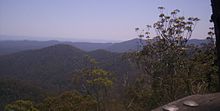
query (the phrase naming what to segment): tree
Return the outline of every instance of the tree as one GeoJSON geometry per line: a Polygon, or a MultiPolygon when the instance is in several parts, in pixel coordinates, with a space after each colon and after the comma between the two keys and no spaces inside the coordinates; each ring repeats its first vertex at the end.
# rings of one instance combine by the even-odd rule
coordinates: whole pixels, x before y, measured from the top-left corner
{"type": "Polygon", "coordinates": [[[80,73],[79,77],[74,77],[75,79],[73,80],[78,81],[80,88],[80,92],[82,92],[84,94],[94,97],[97,103],[97,111],[105,111],[107,107],[107,105],[109,101],[108,99],[109,93],[108,93],[110,88],[111,88],[113,84],[113,80],[112,75],[111,73],[96,66],[98,62],[95,59],[91,58],[88,55],[87,59],[89,59],[90,63],[87,68],[83,69],[80,73]],[[76,80],[77,79],[79,80],[76,80]]]}
{"type": "Polygon", "coordinates": [[[39,111],[39,110],[35,108],[32,102],[27,100],[18,100],[14,102],[5,106],[5,111],[39,111]]]}
{"type": "Polygon", "coordinates": [[[218,60],[218,64],[219,68],[218,66],[219,70],[218,72],[219,80],[219,86],[218,90],[220,91],[220,1],[218,0],[211,0],[212,10],[213,13],[211,18],[214,23],[215,30],[216,40],[216,45],[218,60]]]}
{"type": "Polygon", "coordinates": [[[64,92],[61,94],[57,96],[53,97],[49,97],[44,100],[43,104],[40,105],[40,109],[43,111],[94,111],[96,107],[96,102],[94,98],[88,95],[83,95],[78,92],[74,91],[76,92],[64,92]]]}
{"type": "MultiPolygon", "coordinates": [[[[144,92],[149,94],[149,97],[145,97],[144,103],[152,104],[148,106],[156,107],[155,106],[164,104],[188,95],[215,91],[215,82],[216,78],[214,77],[216,73],[216,69],[213,65],[215,58],[213,47],[213,44],[208,45],[204,45],[204,47],[200,47],[193,45],[186,44],[190,38],[195,27],[199,19],[194,17],[190,17],[186,18],[177,14],[181,11],[177,9],[172,11],[170,15],[166,15],[163,13],[164,9],[163,7],[158,7],[161,12],[159,16],[159,20],[153,26],[156,32],[157,36],[150,40],[150,34],[149,30],[151,26],[147,24],[147,30],[141,30],[138,28],[134,29],[140,34],[139,37],[148,45],[144,45],[142,50],[134,54],[138,65],[144,73],[142,77],[147,77],[148,79],[141,83],[144,85],[149,84],[148,89],[144,92]],[[210,88],[214,86],[214,90],[210,88]]],[[[140,95],[137,92],[134,97],[140,95]]]]}
{"type": "MultiPolygon", "coordinates": [[[[181,11],[177,9],[171,12],[170,15],[165,15],[163,11],[164,11],[165,8],[163,7],[158,7],[158,8],[161,12],[160,16],[159,14],[159,19],[155,24],[154,22],[153,26],[157,34],[156,39],[160,39],[169,46],[185,46],[187,42],[191,37],[193,31],[199,19],[194,17],[188,17],[187,20],[184,16],[180,16],[177,14],[181,11]]],[[[147,25],[147,30],[141,30],[139,37],[142,38],[146,37],[147,38],[151,37],[150,36],[150,34],[149,30],[151,27],[151,25],[147,25]]],[[[134,30],[139,31],[140,31],[138,27],[134,30]]]]}
{"type": "MultiPolygon", "coordinates": [[[[191,46],[187,46],[187,41],[189,40],[196,25],[199,20],[198,18],[190,17],[186,19],[184,16],[178,16],[178,13],[181,11],[177,9],[171,12],[170,15],[165,15],[163,12],[164,8],[162,7],[157,8],[162,12],[159,16],[159,20],[155,24],[154,22],[153,28],[155,28],[157,36],[152,40],[151,41],[147,41],[147,45],[143,47],[143,49],[139,54],[138,56],[140,61],[139,62],[142,67],[143,70],[149,75],[150,75],[153,80],[163,79],[167,78],[172,80],[168,80],[166,81],[170,84],[168,95],[171,95],[170,99],[172,100],[176,98],[174,93],[175,91],[174,82],[177,75],[177,70],[181,70],[185,68],[183,67],[178,67],[184,64],[190,56],[189,55],[187,51],[191,46]]],[[[150,34],[149,29],[152,26],[148,25],[147,26],[147,30],[144,35],[140,35],[138,36],[142,38],[144,37],[149,38],[150,34]]],[[[162,80],[159,81],[167,82],[163,80],[162,80]]]]}
{"type": "Polygon", "coordinates": [[[146,77],[141,76],[137,78],[135,82],[131,85],[126,86],[125,90],[123,91],[124,95],[123,101],[124,99],[123,105],[124,103],[124,109],[125,107],[126,111],[146,111],[151,110],[154,106],[155,108],[156,103],[154,102],[157,102],[156,98],[153,98],[152,95],[153,92],[150,89],[149,85],[147,84],[146,77]]]}
{"type": "Polygon", "coordinates": [[[87,90],[92,96],[96,98],[97,104],[97,111],[104,111],[106,110],[107,100],[108,93],[108,89],[111,88],[111,87],[113,83],[110,77],[111,75],[110,73],[102,69],[95,68],[97,69],[92,69],[91,72],[89,72],[85,71],[86,77],[87,78],[86,83],[87,85],[86,86],[88,89],[87,90]]]}

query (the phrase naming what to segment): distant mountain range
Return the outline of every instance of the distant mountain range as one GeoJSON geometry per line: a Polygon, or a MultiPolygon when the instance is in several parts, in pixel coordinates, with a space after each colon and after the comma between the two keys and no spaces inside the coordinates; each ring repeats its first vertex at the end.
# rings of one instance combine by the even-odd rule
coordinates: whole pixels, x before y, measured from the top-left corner
{"type": "Polygon", "coordinates": [[[103,49],[112,52],[125,52],[131,50],[136,50],[139,44],[139,39],[133,39],[131,40],[119,43],[96,43],[78,42],[70,42],[52,41],[31,41],[27,40],[19,41],[10,41],[12,40],[4,41],[0,41],[0,55],[9,54],[21,51],[33,49],[38,49],[59,44],[64,44],[73,46],[78,48],[84,51],[92,51],[100,49],[103,49]]]}
{"type": "MultiPolygon", "coordinates": [[[[139,39],[134,39],[130,40],[118,43],[96,43],[78,42],[69,42],[53,41],[55,40],[49,41],[34,41],[26,40],[16,41],[8,40],[0,41],[0,55],[10,54],[13,53],[26,50],[30,50],[39,49],[59,44],[64,44],[73,46],[87,52],[96,50],[101,49],[112,52],[122,53],[123,52],[134,51],[142,49],[140,48],[141,44],[139,39]]],[[[206,40],[192,39],[187,43],[192,44],[194,44],[198,45],[206,42],[206,40]]]]}

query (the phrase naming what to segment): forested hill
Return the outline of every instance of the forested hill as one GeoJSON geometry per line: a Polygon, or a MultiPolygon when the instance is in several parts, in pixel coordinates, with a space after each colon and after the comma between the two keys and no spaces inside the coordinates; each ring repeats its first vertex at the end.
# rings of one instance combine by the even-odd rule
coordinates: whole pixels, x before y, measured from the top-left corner
{"type": "Polygon", "coordinates": [[[0,110],[3,111],[4,108],[6,104],[16,100],[19,99],[25,99],[34,101],[38,102],[44,99],[46,96],[47,95],[45,91],[44,91],[40,88],[31,84],[27,81],[22,81],[14,79],[0,78],[0,110]]]}
{"type": "Polygon", "coordinates": [[[122,60],[122,54],[114,53],[102,50],[98,50],[90,52],[86,52],[74,47],[67,45],[59,44],[61,45],[56,45],[48,47],[42,49],[25,51],[20,52],[16,53],[10,55],[0,56],[0,77],[4,77],[15,78],[19,80],[30,81],[34,84],[40,86],[44,89],[52,90],[56,91],[63,90],[67,89],[71,87],[71,80],[74,74],[77,74],[80,70],[84,68],[89,64],[89,60],[85,57],[90,56],[97,60],[99,66],[105,69],[115,73],[116,77],[122,75],[122,72],[126,72],[133,73],[132,71],[133,69],[129,66],[127,62],[122,60]]]}

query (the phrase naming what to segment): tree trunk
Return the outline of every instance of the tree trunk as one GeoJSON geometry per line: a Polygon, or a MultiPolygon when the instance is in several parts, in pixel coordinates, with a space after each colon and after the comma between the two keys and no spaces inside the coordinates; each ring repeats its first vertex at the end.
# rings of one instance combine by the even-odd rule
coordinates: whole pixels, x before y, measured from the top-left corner
{"type": "Polygon", "coordinates": [[[216,38],[216,45],[218,60],[218,64],[219,68],[218,72],[219,78],[219,82],[218,91],[220,91],[220,0],[211,0],[212,12],[213,12],[212,16],[212,20],[214,23],[215,32],[216,38]]]}

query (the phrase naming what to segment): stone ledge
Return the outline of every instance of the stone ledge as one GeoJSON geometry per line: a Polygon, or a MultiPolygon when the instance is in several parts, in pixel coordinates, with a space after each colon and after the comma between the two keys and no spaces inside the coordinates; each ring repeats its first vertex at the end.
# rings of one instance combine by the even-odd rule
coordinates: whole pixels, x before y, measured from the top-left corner
{"type": "MultiPolygon", "coordinates": [[[[220,111],[220,93],[211,93],[213,94],[195,95],[188,96],[183,98],[167,104],[168,105],[173,105],[179,108],[178,109],[177,111],[220,111]],[[193,107],[187,106],[183,104],[184,101],[188,101],[186,100],[194,101],[199,104],[197,105],[199,106],[193,107]]],[[[157,108],[152,110],[153,111],[164,111],[163,108],[163,106],[157,108]]]]}

